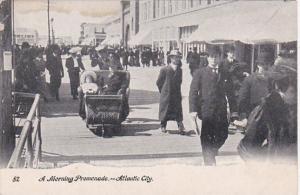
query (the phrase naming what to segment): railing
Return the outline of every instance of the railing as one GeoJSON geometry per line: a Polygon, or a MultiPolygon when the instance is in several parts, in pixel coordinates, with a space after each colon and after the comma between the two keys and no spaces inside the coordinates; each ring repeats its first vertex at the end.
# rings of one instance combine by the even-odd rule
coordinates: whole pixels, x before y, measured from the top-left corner
{"type": "Polygon", "coordinates": [[[35,94],[21,93],[17,92],[13,93],[14,97],[19,96],[17,97],[32,98],[34,99],[26,119],[20,135],[19,140],[8,163],[7,168],[37,168],[38,164],[41,159],[41,146],[42,142],[41,137],[41,121],[39,101],[40,101],[40,94],[35,94]]]}

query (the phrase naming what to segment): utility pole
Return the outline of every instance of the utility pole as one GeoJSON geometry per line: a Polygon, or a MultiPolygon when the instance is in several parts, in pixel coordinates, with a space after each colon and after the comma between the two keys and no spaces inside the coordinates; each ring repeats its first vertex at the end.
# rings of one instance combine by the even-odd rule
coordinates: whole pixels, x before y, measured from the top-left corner
{"type": "Polygon", "coordinates": [[[50,35],[51,37],[50,32],[50,0],[46,0],[48,1],[47,8],[48,22],[48,45],[52,44],[51,43],[51,40],[50,35]]]}
{"type": "Polygon", "coordinates": [[[0,3],[0,65],[0,167],[6,167],[15,146],[15,134],[13,126],[12,111],[12,49],[12,34],[13,30],[12,19],[12,0],[2,0],[0,3]]]}
{"type": "Polygon", "coordinates": [[[52,34],[52,44],[55,44],[55,37],[54,32],[54,28],[53,24],[54,20],[55,19],[51,18],[51,22],[52,34]]]}

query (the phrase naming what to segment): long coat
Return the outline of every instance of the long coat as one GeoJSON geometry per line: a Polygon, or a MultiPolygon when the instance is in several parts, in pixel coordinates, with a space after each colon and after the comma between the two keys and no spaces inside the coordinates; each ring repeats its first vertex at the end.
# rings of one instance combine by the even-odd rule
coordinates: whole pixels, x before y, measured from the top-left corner
{"type": "Polygon", "coordinates": [[[159,118],[161,121],[172,120],[181,121],[183,120],[182,111],[182,106],[181,102],[182,100],[181,93],[182,73],[182,69],[178,67],[176,71],[170,66],[166,66],[161,69],[156,83],[160,93],[159,114],[159,118]]]}
{"type": "MultiPolygon", "coordinates": [[[[228,83],[226,82],[231,82],[230,78],[225,76],[227,75],[225,71],[222,67],[219,67],[219,73],[217,74],[213,72],[211,67],[207,67],[196,70],[190,87],[189,101],[190,105],[190,112],[198,112],[198,117],[202,119],[201,138],[201,143],[204,159],[204,164],[213,164],[215,160],[215,156],[218,150],[225,142],[228,136],[228,125],[229,125],[227,117],[227,102],[226,98],[235,97],[232,95],[233,91],[229,91],[226,89],[233,89],[224,87],[228,83]]],[[[236,112],[236,105],[232,104],[236,101],[228,100],[231,112],[236,112]]]]}

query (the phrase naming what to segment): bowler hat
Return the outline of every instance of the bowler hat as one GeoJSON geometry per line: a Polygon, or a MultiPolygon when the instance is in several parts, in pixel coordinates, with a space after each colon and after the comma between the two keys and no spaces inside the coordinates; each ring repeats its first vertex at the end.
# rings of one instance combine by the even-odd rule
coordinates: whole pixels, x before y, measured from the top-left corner
{"type": "Polygon", "coordinates": [[[21,46],[22,49],[26,49],[30,48],[30,46],[28,42],[23,42],[21,46]]]}
{"type": "Polygon", "coordinates": [[[235,48],[232,44],[231,46],[228,46],[230,47],[226,49],[226,53],[234,53],[235,52],[235,48]]]}
{"type": "Polygon", "coordinates": [[[207,50],[209,56],[220,56],[221,55],[221,51],[219,47],[217,46],[212,46],[208,48],[208,52],[207,50]]]}

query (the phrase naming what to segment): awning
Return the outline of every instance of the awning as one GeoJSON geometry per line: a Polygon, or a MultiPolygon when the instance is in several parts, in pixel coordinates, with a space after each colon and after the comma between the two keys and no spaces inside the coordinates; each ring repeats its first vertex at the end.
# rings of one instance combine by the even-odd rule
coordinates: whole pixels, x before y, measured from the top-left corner
{"type": "Polygon", "coordinates": [[[152,30],[150,29],[142,29],[144,30],[140,30],[136,35],[132,36],[130,42],[129,40],[128,45],[134,46],[139,45],[152,45],[152,30]]]}
{"type": "Polygon", "coordinates": [[[187,43],[204,41],[207,42],[211,42],[219,40],[234,40],[249,43],[254,43],[266,40],[276,42],[282,42],[297,41],[297,2],[271,1],[238,1],[232,3],[209,9],[215,13],[215,17],[206,18],[201,24],[200,22],[198,28],[191,36],[186,39],[187,43]]]}
{"type": "Polygon", "coordinates": [[[251,39],[254,42],[263,42],[267,41],[276,42],[287,42],[296,41],[297,39],[297,6],[296,2],[288,2],[285,6],[281,7],[264,26],[255,33],[251,39]]]}

